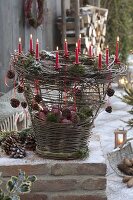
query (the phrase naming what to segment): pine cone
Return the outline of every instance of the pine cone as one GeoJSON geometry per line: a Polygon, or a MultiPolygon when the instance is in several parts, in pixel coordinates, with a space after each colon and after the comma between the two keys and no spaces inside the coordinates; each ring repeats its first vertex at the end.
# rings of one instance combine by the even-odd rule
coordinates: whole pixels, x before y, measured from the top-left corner
{"type": "Polygon", "coordinates": [[[110,97],[113,96],[115,92],[112,88],[108,88],[106,93],[108,93],[106,94],[110,97]]]}
{"type": "Polygon", "coordinates": [[[32,109],[35,110],[39,111],[40,108],[39,107],[38,103],[33,103],[32,105],[32,109]]]}
{"type": "Polygon", "coordinates": [[[39,103],[43,100],[42,99],[41,95],[37,94],[37,96],[36,94],[34,98],[37,103],[39,103]]]}
{"type": "Polygon", "coordinates": [[[107,106],[105,110],[106,112],[111,113],[112,111],[112,107],[111,106],[107,106]]]}
{"type": "Polygon", "coordinates": [[[5,139],[2,143],[2,147],[9,156],[11,153],[11,146],[12,148],[15,144],[20,142],[19,137],[19,136],[13,133],[14,134],[12,134],[5,139]]]}
{"type": "Polygon", "coordinates": [[[10,103],[13,108],[16,108],[20,105],[20,101],[18,99],[12,98],[10,101],[10,103]]]}
{"type": "Polygon", "coordinates": [[[15,144],[10,148],[11,152],[10,157],[13,158],[24,158],[26,156],[25,147],[19,144],[15,144]]]}
{"type": "Polygon", "coordinates": [[[25,146],[26,149],[29,150],[34,151],[36,148],[36,142],[34,136],[30,135],[28,135],[26,139],[25,146]]]}
{"type": "Polygon", "coordinates": [[[12,79],[15,77],[15,72],[12,70],[8,70],[7,74],[7,78],[12,79]]]}
{"type": "Polygon", "coordinates": [[[18,85],[17,90],[18,93],[23,93],[24,91],[24,87],[20,85],[18,85]]]}
{"type": "Polygon", "coordinates": [[[24,100],[24,102],[21,102],[21,106],[24,108],[28,107],[27,106],[27,104],[24,100]]]}

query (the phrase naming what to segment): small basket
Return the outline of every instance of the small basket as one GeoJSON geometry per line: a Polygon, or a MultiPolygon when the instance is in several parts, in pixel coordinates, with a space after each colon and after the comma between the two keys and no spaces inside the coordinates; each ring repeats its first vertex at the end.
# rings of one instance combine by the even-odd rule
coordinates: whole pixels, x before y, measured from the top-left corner
{"type": "Polygon", "coordinates": [[[129,138],[131,139],[127,139],[125,143],[119,146],[119,149],[110,153],[109,152],[107,156],[111,167],[118,175],[122,177],[126,175],[127,174],[125,174],[119,170],[117,166],[119,165],[117,164],[121,164],[120,163],[125,157],[130,159],[133,158],[133,150],[130,142],[128,141],[133,140],[133,138],[129,138]]]}

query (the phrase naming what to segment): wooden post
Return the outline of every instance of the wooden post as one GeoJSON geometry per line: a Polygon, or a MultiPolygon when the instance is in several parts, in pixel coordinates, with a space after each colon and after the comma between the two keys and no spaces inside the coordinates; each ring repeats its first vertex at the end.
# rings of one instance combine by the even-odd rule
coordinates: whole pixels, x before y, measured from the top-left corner
{"type": "Polygon", "coordinates": [[[80,32],[80,26],[79,13],[79,6],[80,8],[79,0],[75,0],[74,3],[75,19],[75,32],[76,42],[78,40],[80,32]]]}
{"type": "Polygon", "coordinates": [[[61,0],[61,8],[62,22],[62,46],[63,46],[66,36],[66,11],[65,0],[61,0]]]}

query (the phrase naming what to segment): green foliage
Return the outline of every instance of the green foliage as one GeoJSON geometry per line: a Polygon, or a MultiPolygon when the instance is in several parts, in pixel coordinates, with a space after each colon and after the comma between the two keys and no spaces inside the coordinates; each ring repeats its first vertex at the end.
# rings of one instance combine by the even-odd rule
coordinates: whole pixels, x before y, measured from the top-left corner
{"type": "Polygon", "coordinates": [[[32,128],[29,128],[25,129],[19,132],[18,133],[19,136],[21,141],[23,142],[21,143],[25,143],[26,140],[29,135],[34,135],[33,130],[32,128]]]}
{"type": "Polygon", "coordinates": [[[93,110],[91,108],[87,107],[83,107],[79,109],[78,116],[79,116],[81,121],[83,121],[87,119],[88,118],[93,116],[93,110]]]}
{"type": "Polygon", "coordinates": [[[79,64],[74,64],[76,65],[71,66],[68,72],[71,76],[75,76],[75,77],[79,76],[83,76],[85,74],[85,70],[84,66],[79,64]]]}
{"type": "Polygon", "coordinates": [[[47,118],[48,123],[49,122],[53,122],[57,123],[58,121],[58,117],[53,113],[48,113],[47,118]]]}
{"type": "Polygon", "coordinates": [[[20,195],[22,193],[26,193],[30,192],[32,184],[33,183],[36,181],[36,176],[32,175],[34,176],[26,176],[25,173],[26,172],[20,171],[18,175],[19,176],[12,176],[8,181],[6,185],[6,189],[3,190],[7,192],[3,192],[2,188],[1,190],[0,188],[0,200],[20,200],[19,194],[20,195]]]}
{"type": "Polygon", "coordinates": [[[127,103],[129,105],[133,106],[133,88],[129,85],[128,84],[125,88],[126,95],[124,95],[122,101],[123,99],[123,102],[127,103]]]}
{"type": "MultiPolygon", "coordinates": [[[[127,104],[132,106],[132,109],[128,112],[131,114],[133,114],[133,87],[129,84],[127,84],[124,90],[125,90],[126,94],[122,96],[124,97],[121,98],[123,102],[127,103],[127,104]]],[[[131,120],[127,120],[129,121],[127,122],[130,127],[132,128],[133,126],[133,119],[129,119],[131,120]]]]}
{"type": "Polygon", "coordinates": [[[122,60],[125,60],[127,56],[128,52],[131,48],[131,46],[133,42],[133,13],[132,15],[133,11],[132,1],[130,0],[110,0],[112,1],[106,0],[101,0],[101,7],[104,7],[108,9],[109,10],[108,14],[107,27],[106,40],[108,45],[109,43],[110,47],[111,54],[113,53],[114,55],[116,37],[119,36],[120,36],[120,49],[121,55],[120,55],[122,60]]]}

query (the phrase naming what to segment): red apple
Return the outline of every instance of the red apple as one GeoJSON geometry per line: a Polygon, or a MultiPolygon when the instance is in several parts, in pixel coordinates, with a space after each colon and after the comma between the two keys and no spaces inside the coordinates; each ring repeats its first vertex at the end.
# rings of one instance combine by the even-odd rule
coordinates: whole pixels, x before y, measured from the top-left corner
{"type": "Polygon", "coordinates": [[[55,114],[57,116],[61,116],[62,115],[61,111],[57,108],[53,109],[50,111],[55,114]]]}
{"type": "Polygon", "coordinates": [[[79,117],[76,112],[72,111],[71,112],[71,121],[75,124],[79,123],[80,120],[79,117]]]}
{"type": "Polygon", "coordinates": [[[58,105],[54,105],[53,104],[52,109],[59,109],[59,106],[58,105]]]}
{"type": "Polygon", "coordinates": [[[45,115],[47,115],[49,111],[47,107],[43,107],[43,110],[41,111],[43,111],[45,115]]]}
{"type": "Polygon", "coordinates": [[[46,120],[46,116],[44,112],[43,111],[39,111],[38,115],[39,119],[46,120]]]}
{"type": "Polygon", "coordinates": [[[73,106],[71,106],[69,107],[70,111],[75,111],[75,107],[73,106]]]}

